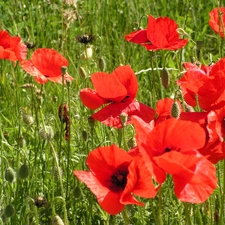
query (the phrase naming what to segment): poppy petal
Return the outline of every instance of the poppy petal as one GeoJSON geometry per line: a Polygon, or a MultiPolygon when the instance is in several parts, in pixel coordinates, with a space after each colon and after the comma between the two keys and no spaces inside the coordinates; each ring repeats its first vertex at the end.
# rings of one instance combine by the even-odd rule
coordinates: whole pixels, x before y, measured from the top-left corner
{"type": "Polygon", "coordinates": [[[107,106],[100,110],[96,113],[92,115],[93,118],[97,120],[106,125],[111,126],[117,128],[121,128],[122,124],[120,120],[120,113],[124,113],[128,115],[128,119],[127,124],[131,123],[130,122],[130,118],[133,114],[134,115],[141,117],[144,121],[149,122],[154,118],[155,111],[151,108],[146,105],[143,104],[136,101],[131,101],[133,102],[127,102],[113,103],[107,106]]]}
{"type": "Polygon", "coordinates": [[[131,34],[125,35],[125,39],[129,42],[134,42],[132,43],[140,44],[149,42],[147,38],[147,30],[145,29],[143,30],[139,30],[129,33],[131,34]]]}
{"type": "Polygon", "coordinates": [[[127,91],[123,84],[122,85],[118,78],[109,74],[102,72],[96,72],[98,73],[94,73],[91,77],[91,80],[95,89],[99,95],[101,97],[105,99],[106,100],[118,102],[122,101],[127,95],[127,91]]]}
{"type": "Polygon", "coordinates": [[[93,90],[89,88],[85,88],[80,91],[80,98],[84,105],[89,108],[93,110],[94,110],[107,103],[103,98],[98,95],[97,91],[93,90]]]}
{"type": "Polygon", "coordinates": [[[129,100],[133,100],[136,96],[138,89],[138,84],[136,76],[134,72],[130,66],[119,66],[113,71],[111,75],[117,77],[117,78],[123,85],[126,89],[127,91],[127,93],[126,100],[129,96],[129,100]]]}
{"type": "Polygon", "coordinates": [[[214,165],[205,158],[198,153],[194,153],[187,155],[175,151],[171,151],[171,152],[163,154],[162,156],[156,157],[154,158],[157,164],[158,165],[169,174],[172,174],[174,182],[175,188],[175,193],[178,199],[185,202],[196,203],[202,203],[206,201],[215,189],[217,184],[216,171],[214,165]]]}
{"type": "Polygon", "coordinates": [[[67,67],[68,65],[68,61],[59,53],[56,50],[52,49],[44,48],[40,48],[36,50],[33,52],[31,59],[34,65],[44,76],[49,77],[53,77],[62,75],[62,73],[61,69],[63,66],[67,67]]]}

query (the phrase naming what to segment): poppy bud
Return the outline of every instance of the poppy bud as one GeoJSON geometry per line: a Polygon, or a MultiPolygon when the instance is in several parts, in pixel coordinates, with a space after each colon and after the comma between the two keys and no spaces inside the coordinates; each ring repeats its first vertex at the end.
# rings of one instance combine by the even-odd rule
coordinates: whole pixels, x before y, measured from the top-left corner
{"type": "Polygon", "coordinates": [[[5,180],[9,182],[10,183],[14,182],[16,177],[15,172],[10,166],[9,168],[5,169],[5,173],[4,174],[5,180]]]}
{"type": "Polygon", "coordinates": [[[54,135],[54,132],[52,128],[53,127],[47,126],[43,127],[39,130],[39,135],[42,139],[47,140],[49,141],[53,139],[54,135]]]}
{"type": "Polygon", "coordinates": [[[131,149],[137,146],[136,139],[133,137],[129,139],[127,143],[127,144],[129,148],[130,149],[131,149]]]}
{"type": "Polygon", "coordinates": [[[67,71],[67,67],[66,66],[62,66],[61,69],[62,75],[65,75],[67,71]]]}
{"type": "Polygon", "coordinates": [[[123,127],[125,127],[128,119],[128,115],[125,113],[121,113],[120,116],[120,120],[122,124],[123,127]]]}
{"type": "Polygon", "coordinates": [[[179,118],[180,114],[180,109],[179,105],[175,100],[172,105],[171,112],[171,116],[174,118],[179,118]]]}
{"type": "Polygon", "coordinates": [[[81,190],[79,186],[75,186],[77,187],[74,187],[73,192],[73,196],[76,198],[80,198],[82,194],[81,190]]]}
{"type": "Polygon", "coordinates": [[[161,80],[163,87],[167,89],[169,85],[170,79],[169,81],[169,76],[168,72],[164,67],[163,70],[161,72],[161,80]]]}
{"type": "Polygon", "coordinates": [[[87,74],[84,68],[82,67],[79,68],[79,73],[81,77],[81,78],[85,79],[87,76],[87,74]]]}
{"type": "Polygon", "coordinates": [[[30,170],[29,172],[29,167],[25,164],[23,164],[19,169],[17,175],[19,176],[17,177],[21,179],[25,179],[29,176],[30,170]]]}
{"type": "Polygon", "coordinates": [[[82,138],[85,142],[87,140],[88,136],[87,132],[84,130],[82,130],[82,138]]]}
{"type": "Polygon", "coordinates": [[[62,219],[57,215],[53,217],[52,220],[52,225],[64,225],[64,223],[62,219]]]}
{"type": "Polygon", "coordinates": [[[13,205],[11,204],[10,204],[6,206],[4,211],[4,215],[8,218],[13,216],[15,213],[15,209],[13,205]]]}
{"type": "Polygon", "coordinates": [[[96,122],[94,118],[90,117],[88,119],[88,123],[91,128],[93,129],[95,125],[95,121],[96,122]]]}
{"type": "Polygon", "coordinates": [[[103,57],[102,57],[98,60],[98,64],[99,68],[101,71],[105,71],[106,69],[106,63],[103,57]]]}
{"type": "Polygon", "coordinates": [[[22,113],[22,117],[24,122],[25,123],[29,125],[32,125],[34,123],[34,119],[33,116],[30,115],[26,113],[22,113]]]}

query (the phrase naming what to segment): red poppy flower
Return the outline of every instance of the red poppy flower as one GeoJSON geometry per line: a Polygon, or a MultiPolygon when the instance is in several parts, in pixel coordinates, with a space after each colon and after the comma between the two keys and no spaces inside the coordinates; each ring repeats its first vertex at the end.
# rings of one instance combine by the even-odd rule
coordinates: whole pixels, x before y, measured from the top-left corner
{"type": "Polygon", "coordinates": [[[187,67],[187,72],[183,76],[177,83],[181,86],[185,101],[192,106],[196,106],[196,96],[198,96],[198,102],[201,109],[208,111],[220,108],[225,102],[225,91],[224,87],[225,83],[225,58],[223,58],[216,63],[208,67],[206,66],[200,68],[196,67],[187,67]]]}
{"type": "MultiPolygon", "coordinates": [[[[68,65],[68,61],[59,53],[55,50],[46,48],[40,48],[36,50],[35,50],[33,54],[32,55],[31,60],[25,60],[20,62],[21,65],[24,70],[32,76],[33,76],[37,83],[44,84],[49,80],[53,82],[62,83],[62,72],[61,70],[63,66],[67,67],[68,65]]],[[[64,81],[72,81],[73,79],[67,72],[64,76],[64,81]]]]}
{"type": "Polygon", "coordinates": [[[163,121],[155,126],[154,129],[138,117],[133,116],[132,121],[135,127],[137,144],[140,152],[142,155],[148,168],[152,171],[157,182],[162,183],[166,180],[166,174],[171,174],[174,182],[174,188],[177,198],[184,202],[197,203],[201,203],[207,200],[216,187],[216,171],[214,165],[203,156],[196,150],[204,146],[206,137],[204,129],[198,124],[193,122],[177,120],[173,118],[163,121]]]}
{"type": "Polygon", "coordinates": [[[128,123],[130,123],[130,116],[135,115],[140,117],[147,122],[151,121],[154,117],[154,110],[146,105],[136,101],[135,98],[137,93],[138,87],[136,76],[130,66],[120,66],[114,70],[111,75],[103,72],[99,72],[95,73],[91,76],[91,80],[95,89],[95,90],[88,88],[82,89],[80,92],[80,97],[84,105],[90,109],[94,110],[105,104],[109,104],[91,116],[95,119],[106,125],[118,128],[122,127],[122,122],[121,124],[120,117],[121,113],[124,113],[128,115],[128,123]]]}
{"type": "Polygon", "coordinates": [[[178,26],[175,21],[167,17],[161,17],[156,19],[150,15],[148,17],[148,24],[147,29],[135,31],[127,35],[125,35],[125,39],[129,42],[131,42],[142,45],[143,46],[148,50],[154,51],[159,50],[165,49],[166,50],[175,50],[179,49],[183,47],[188,43],[188,39],[179,39],[179,35],[177,31],[178,27],[178,26]]]}
{"type": "Polygon", "coordinates": [[[138,205],[143,206],[143,203],[139,202],[133,197],[131,193],[139,196],[144,197],[150,198],[156,196],[156,191],[153,185],[152,181],[152,177],[147,168],[144,164],[139,155],[133,157],[126,152],[115,145],[107,147],[100,147],[90,152],[86,162],[91,171],[75,171],[73,172],[76,177],[87,185],[88,188],[95,194],[100,205],[104,210],[110,214],[114,215],[122,211],[125,204],[134,204],[138,205]]]}
{"type": "Polygon", "coordinates": [[[22,42],[20,37],[16,36],[10,36],[10,35],[7,31],[3,30],[1,30],[0,33],[0,58],[3,59],[7,59],[11,61],[21,60],[26,58],[27,53],[27,49],[26,45],[22,42]]]}
{"type": "Polygon", "coordinates": [[[213,9],[209,14],[210,17],[209,24],[212,29],[223,38],[224,37],[225,29],[224,31],[225,27],[225,7],[220,7],[220,12],[219,14],[219,9],[217,8],[213,9]],[[221,18],[220,16],[221,13],[221,18]]]}

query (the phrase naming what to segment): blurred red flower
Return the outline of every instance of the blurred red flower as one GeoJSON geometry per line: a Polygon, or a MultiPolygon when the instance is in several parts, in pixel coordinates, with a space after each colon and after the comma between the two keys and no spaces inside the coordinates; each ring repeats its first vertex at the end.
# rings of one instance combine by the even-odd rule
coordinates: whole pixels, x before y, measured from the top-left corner
{"type": "Polygon", "coordinates": [[[10,36],[10,35],[7,31],[3,30],[0,30],[0,59],[7,59],[14,62],[14,61],[19,60],[25,59],[27,54],[27,49],[26,45],[22,42],[20,37],[16,36],[10,36]]]}
{"type": "Polygon", "coordinates": [[[152,182],[152,178],[151,174],[145,165],[140,155],[133,156],[133,152],[131,155],[122,149],[114,145],[106,147],[100,147],[90,152],[86,162],[91,171],[73,171],[74,175],[80,180],[85,183],[97,198],[100,205],[104,210],[110,214],[114,215],[122,211],[126,204],[134,204],[142,206],[145,205],[134,198],[132,194],[142,197],[150,198],[156,196],[156,190],[152,182]]]}
{"type": "Polygon", "coordinates": [[[215,8],[209,13],[210,18],[209,23],[209,24],[212,29],[223,38],[224,37],[225,29],[224,24],[225,26],[225,7],[221,7],[219,8],[221,9],[215,8]],[[219,11],[219,10],[220,10],[220,14],[219,11]],[[220,16],[221,13],[221,18],[220,16]]]}
{"type": "Polygon", "coordinates": [[[147,29],[139,30],[133,32],[127,35],[125,35],[125,39],[129,42],[132,42],[143,46],[148,50],[154,51],[159,50],[175,50],[179,49],[183,47],[188,43],[188,39],[180,39],[179,36],[178,31],[177,33],[178,26],[175,21],[167,17],[160,17],[156,19],[150,15],[148,17],[148,24],[147,29]]]}
{"type": "Polygon", "coordinates": [[[196,96],[198,96],[198,103],[201,109],[208,111],[212,110],[217,109],[223,106],[225,102],[225,58],[223,58],[211,66],[207,66],[203,65],[199,68],[199,67],[195,65],[190,63],[184,64],[186,69],[185,74],[181,78],[181,79],[177,81],[178,85],[181,87],[185,100],[188,104],[192,106],[196,106],[196,96]]]}
{"type": "Polygon", "coordinates": [[[133,116],[131,120],[134,125],[136,132],[136,137],[138,148],[144,159],[147,167],[149,168],[158,183],[163,183],[166,178],[166,174],[171,174],[174,182],[174,190],[177,198],[184,202],[197,203],[201,203],[207,200],[208,198],[213,192],[216,187],[216,181],[217,183],[215,166],[196,150],[204,146],[206,138],[205,130],[197,123],[188,121],[183,121],[172,118],[158,123],[154,128],[136,116],[133,116]]]}
{"type": "MultiPolygon", "coordinates": [[[[36,50],[35,50],[33,54],[32,55],[31,60],[24,60],[20,62],[22,68],[28,73],[32,76],[33,76],[37,83],[44,84],[49,80],[53,82],[62,83],[62,67],[67,67],[68,65],[68,61],[59,53],[57,51],[53,49],[44,48],[40,48],[36,50]]],[[[64,81],[72,81],[73,79],[67,72],[64,76],[64,81]]]]}
{"type": "Polygon", "coordinates": [[[138,88],[138,84],[136,76],[130,66],[119,66],[110,74],[103,72],[96,72],[91,76],[91,80],[95,89],[85,88],[80,91],[80,97],[84,105],[89,108],[93,110],[97,109],[104,104],[109,104],[91,116],[95,119],[106,125],[111,126],[117,128],[121,128],[122,124],[120,120],[120,115],[123,113],[127,114],[128,118],[127,124],[131,123],[130,122],[130,116],[135,115],[141,117],[144,121],[149,122],[154,118],[155,111],[151,108],[135,100],[137,93],[138,88]]]}

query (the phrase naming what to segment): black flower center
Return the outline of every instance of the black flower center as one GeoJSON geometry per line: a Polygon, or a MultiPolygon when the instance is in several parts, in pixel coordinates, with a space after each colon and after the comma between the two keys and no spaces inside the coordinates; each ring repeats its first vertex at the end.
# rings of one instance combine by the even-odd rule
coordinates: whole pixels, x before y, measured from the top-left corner
{"type": "Polygon", "coordinates": [[[112,187],[111,185],[111,190],[117,192],[124,189],[126,185],[127,181],[127,179],[128,171],[126,170],[118,170],[113,174],[111,176],[111,181],[112,187]]]}
{"type": "Polygon", "coordinates": [[[171,150],[171,148],[167,148],[169,147],[165,148],[164,152],[170,152],[171,150]]]}

